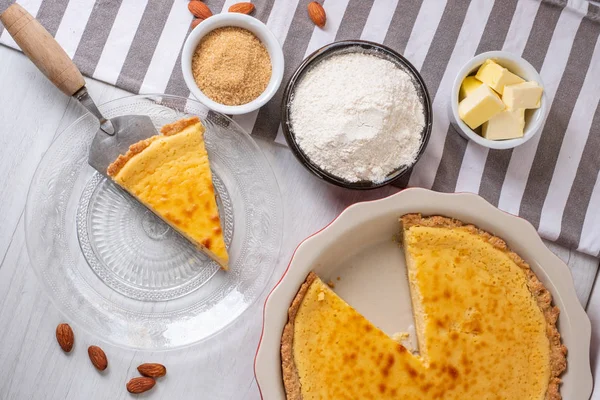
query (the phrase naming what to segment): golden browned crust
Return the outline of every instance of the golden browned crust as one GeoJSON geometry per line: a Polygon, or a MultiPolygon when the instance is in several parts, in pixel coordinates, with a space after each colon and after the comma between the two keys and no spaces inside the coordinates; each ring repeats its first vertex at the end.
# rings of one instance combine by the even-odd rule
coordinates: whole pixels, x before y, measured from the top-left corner
{"type": "MultiPolygon", "coordinates": [[[[146,139],[133,144],[132,144],[126,154],[118,156],[116,160],[107,167],[107,174],[112,177],[116,175],[130,159],[144,150],[155,140],[160,137],[160,135],[156,135],[146,139]]],[[[189,118],[183,119],[170,124],[164,125],[161,129],[161,134],[164,136],[172,136],[183,131],[187,127],[194,125],[200,122],[199,118],[195,116],[189,118]]]]}
{"type": "Polygon", "coordinates": [[[316,273],[310,272],[292,302],[288,310],[288,321],[284,328],[281,341],[282,374],[287,400],[302,400],[301,384],[297,369],[294,360],[293,350],[294,330],[295,318],[305,296],[308,290],[317,277],[316,273]]]}
{"type": "Polygon", "coordinates": [[[414,226],[454,228],[460,227],[478,235],[496,248],[504,252],[521,268],[525,271],[528,287],[544,316],[547,324],[546,333],[550,343],[550,364],[551,374],[545,400],[561,400],[562,398],[559,392],[559,386],[561,382],[560,376],[566,368],[566,357],[567,349],[562,343],[556,324],[560,311],[558,307],[552,305],[552,298],[551,294],[533,272],[528,264],[521,257],[511,250],[502,239],[482,230],[471,224],[466,224],[458,220],[441,216],[434,216],[424,217],[420,214],[407,214],[399,218],[404,230],[414,226]]]}
{"type": "Polygon", "coordinates": [[[158,136],[154,136],[132,144],[129,148],[126,154],[118,156],[116,160],[108,166],[107,170],[107,174],[113,178],[123,167],[130,159],[141,152],[149,146],[152,142],[158,138],[158,136]]]}
{"type": "Polygon", "coordinates": [[[183,119],[170,124],[164,125],[161,129],[162,135],[167,136],[171,136],[175,134],[179,133],[188,127],[196,124],[200,122],[199,118],[195,116],[189,118],[183,119]]]}

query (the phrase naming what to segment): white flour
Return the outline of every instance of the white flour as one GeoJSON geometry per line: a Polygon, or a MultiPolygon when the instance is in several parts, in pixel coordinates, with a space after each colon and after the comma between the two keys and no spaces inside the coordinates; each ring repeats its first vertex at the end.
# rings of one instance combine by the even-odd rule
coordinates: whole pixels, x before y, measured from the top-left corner
{"type": "Polygon", "coordinates": [[[421,132],[425,124],[423,107],[410,76],[390,61],[375,56],[362,53],[347,53],[333,56],[324,60],[308,71],[296,88],[290,107],[291,126],[298,144],[311,161],[332,174],[351,182],[364,181],[382,182],[389,173],[404,165],[412,165],[417,155],[421,141],[421,132]]]}

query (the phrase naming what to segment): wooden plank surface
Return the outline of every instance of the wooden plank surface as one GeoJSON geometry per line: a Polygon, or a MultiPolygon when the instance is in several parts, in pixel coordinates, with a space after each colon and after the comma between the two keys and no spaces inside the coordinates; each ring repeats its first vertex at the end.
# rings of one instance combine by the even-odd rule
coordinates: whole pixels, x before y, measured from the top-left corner
{"type": "MultiPolygon", "coordinates": [[[[65,128],[83,112],[80,106],[57,91],[22,54],[0,46],[0,139],[0,339],[0,399],[130,399],[124,384],[135,374],[136,365],[148,361],[162,362],[170,368],[167,377],[160,381],[152,393],[141,398],[164,399],[260,399],[253,377],[253,359],[260,334],[264,293],[259,301],[222,334],[201,344],[171,352],[150,353],[117,348],[92,337],[77,337],[74,351],[69,356],[61,352],[54,339],[54,329],[63,316],[42,291],[30,267],[24,240],[23,211],[29,184],[38,163],[56,133],[65,128]],[[100,344],[108,354],[110,366],[106,373],[100,375],[88,362],[86,349],[89,344],[100,344]]],[[[380,198],[395,192],[394,187],[365,192],[349,191],[328,185],[314,178],[298,164],[288,149],[271,143],[258,142],[274,168],[283,195],[285,222],[282,252],[270,286],[281,276],[295,247],[300,240],[326,225],[347,206],[358,201],[380,198]]],[[[549,247],[572,268],[578,296],[583,304],[587,302],[598,267],[598,260],[548,243],[549,247]]],[[[126,92],[104,84],[88,80],[88,87],[93,98],[99,103],[124,96],[126,92]]]]}

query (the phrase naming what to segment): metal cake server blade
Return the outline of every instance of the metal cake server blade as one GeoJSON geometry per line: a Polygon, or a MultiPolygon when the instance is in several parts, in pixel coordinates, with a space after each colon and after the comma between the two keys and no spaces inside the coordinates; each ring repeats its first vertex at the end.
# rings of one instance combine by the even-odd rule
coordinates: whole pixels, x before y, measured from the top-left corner
{"type": "Polygon", "coordinates": [[[111,119],[107,119],[102,115],[89,95],[85,86],[77,92],[73,96],[99,120],[100,126],[93,139],[89,152],[88,161],[89,165],[105,176],[107,176],[107,169],[110,164],[115,161],[120,154],[125,154],[131,145],[154,135],[158,133],[152,121],[148,116],[142,115],[131,115],[119,116],[111,119]]]}
{"type": "Polygon", "coordinates": [[[159,134],[148,116],[140,115],[127,115],[113,118],[110,121],[115,129],[115,134],[111,136],[100,128],[96,133],[90,148],[88,159],[89,165],[107,177],[107,169],[110,164],[115,161],[120,154],[125,154],[131,144],[135,143],[152,136],[159,134]]]}
{"type": "Polygon", "coordinates": [[[40,23],[18,4],[13,4],[0,15],[0,20],[10,34],[26,55],[55,86],[68,96],[72,96],[77,100],[93,115],[99,120],[100,126],[91,144],[88,161],[91,166],[103,175],[107,177],[107,167],[121,154],[126,153],[130,145],[158,133],[151,120],[148,116],[140,115],[127,115],[108,119],[103,116],[89,95],[82,75],[76,66],[62,48],[40,23]]]}

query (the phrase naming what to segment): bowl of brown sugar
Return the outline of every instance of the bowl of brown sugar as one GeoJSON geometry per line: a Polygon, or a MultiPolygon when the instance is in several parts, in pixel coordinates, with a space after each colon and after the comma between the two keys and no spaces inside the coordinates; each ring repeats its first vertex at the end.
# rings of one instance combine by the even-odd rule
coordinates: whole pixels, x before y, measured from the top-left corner
{"type": "Polygon", "coordinates": [[[284,60],[281,46],[272,32],[260,20],[247,15],[235,13],[226,13],[213,16],[201,22],[189,35],[183,47],[181,64],[185,82],[193,95],[210,109],[226,114],[244,114],[258,109],[271,99],[281,84],[284,68],[284,60]]]}

